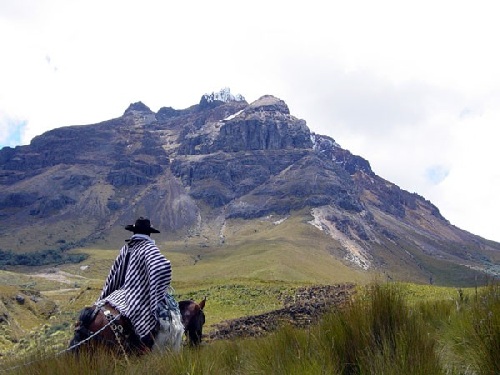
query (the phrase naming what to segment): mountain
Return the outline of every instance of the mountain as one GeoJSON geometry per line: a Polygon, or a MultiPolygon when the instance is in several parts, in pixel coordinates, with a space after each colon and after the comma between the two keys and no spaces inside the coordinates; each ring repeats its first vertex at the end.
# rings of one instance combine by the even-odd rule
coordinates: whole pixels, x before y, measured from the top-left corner
{"type": "MultiPolygon", "coordinates": [[[[368,161],[345,150],[330,137],[312,133],[304,120],[294,117],[285,102],[268,94],[251,103],[226,89],[218,93],[204,94],[198,104],[181,110],[163,106],[156,114],[141,102],[131,104],[120,117],[92,125],[68,126],[52,130],[34,138],[29,145],[0,149],[0,259],[6,264],[31,264],[29,259],[49,257],[60,261],[68,249],[92,247],[116,248],[118,239],[125,236],[123,228],[141,215],[150,217],[154,226],[162,230],[157,240],[185,243],[186,251],[198,247],[219,250],[235,244],[251,243],[258,230],[244,232],[241,228],[264,222],[274,227],[286,222],[295,223],[290,232],[277,238],[266,237],[266,241],[282,242],[282,260],[287,258],[284,242],[297,245],[299,239],[325,250],[331,258],[357,272],[384,274],[389,278],[446,284],[470,284],[499,273],[500,244],[469,233],[450,224],[433,204],[417,194],[407,192],[373,172],[368,161]]],[[[301,245],[304,258],[313,253],[301,245]]]]}

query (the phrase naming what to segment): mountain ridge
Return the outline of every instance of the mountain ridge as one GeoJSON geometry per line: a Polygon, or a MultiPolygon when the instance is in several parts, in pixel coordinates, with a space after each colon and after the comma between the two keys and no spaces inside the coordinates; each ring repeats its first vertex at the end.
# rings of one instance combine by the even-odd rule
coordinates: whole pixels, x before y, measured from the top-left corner
{"type": "Polygon", "coordinates": [[[358,269],[393,272],[395,264],[402,274],[406,264],[419,278],[432,280],[447,264],[473,273],[498,275],[499,245],[451,225],[433,204],[416,193],[409,193],[374,173],[367,160],[344,149],[331,137],[312,133],[304,120],[294,117],[284,101],[271,95],[265,95],[251,103],[226,91],[223,95],[203,95],[199,104],[180,110],[164,106],[156,113],[141,102],[132,103],[120,117],[95,124],[64,127],[52,130],[34,138],[29,145],[0,149],[0,251],[16,253],[54,249],[66,250],[105,242],[123,233],[123,225],[133,222],[138,215],[149,216],[156,227],[162,228],[161,240],[182,240],[205,233],[204,246],[225,247],[224,228],[230,220],[260,220],[271,215],[280,216],[282,220],[299,213],[306,213],[305,223],[324,233],[336,245],[328,244],[333,256],[358,269]]]}

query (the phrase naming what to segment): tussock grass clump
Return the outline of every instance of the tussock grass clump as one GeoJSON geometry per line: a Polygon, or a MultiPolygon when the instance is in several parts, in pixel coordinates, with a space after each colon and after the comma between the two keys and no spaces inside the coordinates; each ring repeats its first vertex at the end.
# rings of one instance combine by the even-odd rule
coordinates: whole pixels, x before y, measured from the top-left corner
{"type": "Polygon", "coordinates": [[[340,364],[340,374],[442,374],[439,359],[435,352],[436,342],[430,338],[421,317],[408,307],[399,290],[397,285],[391,284],[384,285],[372,284],[361,298],[353,302],[349,308],[339,313],[330,314],[323,319],[320,325],[324,349],[329,349],[333,362],[340,364]]]}
{"type": "Polygon", "coordinates": [[[70,353],[65,353],[55,356],[42,349],[41,350],[24,358],[23,361],[16,361],[16,363],[5,363],[4,367],[5,371],[0,372],[15,375],[25,375],[72,374],[78,375],[82,374],[109,374],[128,373],[126,369],[127,362],[121,357],[103,348],[98,348],[92,351],[81,351],[78,357],[70,353]]]}
{"type": "Polygon", "coordinates": [[[484,288],[472,298],[467,300],[460,299],[457,305],[456,311],[450,318],[449,326],[445,332],[445,345],[451,346],[455,356],[455,368],[466,369],[469,373],[482,374],[500,374],[500,284],[496,283],[484,288]]]}
{"type": "Polygon", "coordinates": [[[167,352],[165,353],[152,353],[147,361],[143,360],[137,364],[134,374],[142,375],[147,374],[154,374],[177,375],[181,374],[198,375],[221,375],[238,374],[241,366],[241,352],[244,348],[235,342],[222,342],[217,342],[198,348],[185,348],[182,352],[178,353],[167,352]]]}
{"type": "Polygon", "coordinates": [[[301,330],[286,326],[277,332],[264,339],[259,340],[249,341],[249,350],[247,353],[248,360],[245,365],[245,373],[252,374],[288,374],[293,375],[338,374],[338,366],[326,356],[315,329],[307,330],[301,330]]]}

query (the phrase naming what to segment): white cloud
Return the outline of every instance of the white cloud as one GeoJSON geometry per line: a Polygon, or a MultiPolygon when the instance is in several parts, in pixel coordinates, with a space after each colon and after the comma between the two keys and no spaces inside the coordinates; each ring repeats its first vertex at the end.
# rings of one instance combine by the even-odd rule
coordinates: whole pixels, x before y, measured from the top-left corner
{"type": "Polygon", "coordinates": [[[368,159],[376,173],[410,191],[419,193],[433,202],[452,223],[488,238],[500,241],[500,232],[493,224],[500,207],[496,193],[500,188],[496,164],[498,153],[493,141],[497,137],[500,57],[496,47],[500,30],[494,1],[457,2],[424,0],[412,3],[399,1],[271,1],[234,2],[227,0],[176,2],[140,1],[17,0],[0,2],[0,35],[4,35],[0,65],[0,108],[5,118],[25,120],[25,128],[14,130],[12,121],[1,120],[0,145],[4,145],[10,134],[19,134],[25,144],[34,136],[52,128],[68,125],[94,123],[120,116],[130,103],[140,100],[155,111],[164,106],[185,108],[198,102],[202,94],[228,86],[251,101],[265,94],[272,94],[286,101],[294,115],[306,120],[313,131],[331,136],[345,148],[368,159]]]}
{"type": "Polygon", "coordinates": [[[456,122],[448,150],[452,162],[449,174],[438,187],[435,193],[440,205],[442,213],[454,218],[454,224],[475,233],[480,234],[488,238],[498,240],[498,222],[497,217],[500,207],[500,197],[498,193],[500,185],[500,171],[497,166],[500,154],[497,141],[500,137],[500,96],[495,100],[487,101],[481,111],[461,119],[456,122]]]}

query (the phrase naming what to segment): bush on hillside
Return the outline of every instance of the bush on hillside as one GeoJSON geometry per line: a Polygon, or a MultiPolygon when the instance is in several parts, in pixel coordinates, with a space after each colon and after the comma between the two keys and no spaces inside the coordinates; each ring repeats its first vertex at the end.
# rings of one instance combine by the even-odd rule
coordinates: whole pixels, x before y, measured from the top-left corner
{"type": "Polygon", "coordinates": [[[74,263],[78,263],[84,260],[88,257],[86,254],[68,254],[61,250],[57,250],[49,249],[51,250],[46,250],[29,253],[14,253],[11,251],[6,251],[0,250],[0,267],[11,266],[35,266],[59,264],[74,263]]]}

